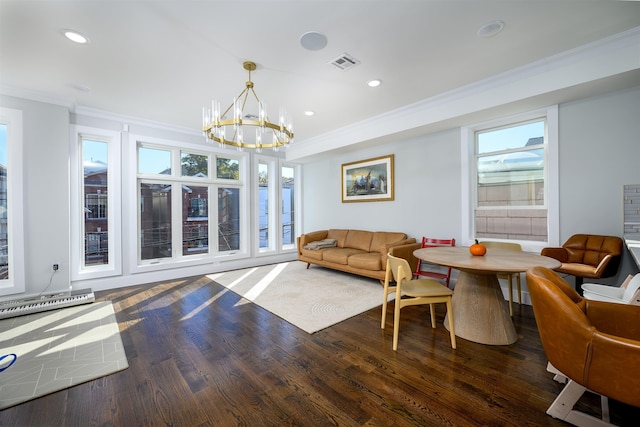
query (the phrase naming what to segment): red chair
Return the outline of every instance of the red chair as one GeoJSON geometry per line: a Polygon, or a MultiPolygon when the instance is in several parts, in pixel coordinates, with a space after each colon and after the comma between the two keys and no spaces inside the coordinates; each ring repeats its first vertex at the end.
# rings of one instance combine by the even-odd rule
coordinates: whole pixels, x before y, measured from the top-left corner
{"type": "MultiPolygon", "coordinates": [[[[444,280],[446,286],[449,287],[449,284],[451,272],[451,268],[438,266],[418,259],[416,269],[413,275],[417,278],[424,276],[440,280],[444,280]],[[425,270],[424,267],[430,268],[430,270],[425,270]]],[[[421,248],[449,246],[455,246],[455,239],[439,239],[424,237],[422,237],[421,248]]]]}

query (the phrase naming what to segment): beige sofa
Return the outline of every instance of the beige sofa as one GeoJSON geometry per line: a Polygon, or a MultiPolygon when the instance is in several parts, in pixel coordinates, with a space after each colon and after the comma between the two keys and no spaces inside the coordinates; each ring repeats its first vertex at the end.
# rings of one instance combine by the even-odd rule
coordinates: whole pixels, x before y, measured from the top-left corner
{"type": "Polygon", "coordinates": [[[377,279],[384,281],[387,257],[387,253],[410,260],[413,269],[415,267],[415,258],[411,253],[421,245],[413,238],[409,238],[405,233],[397,232],[375,232],[360,230],[336,229],[329,229],[302,234],[298,239],[298,259],[307,263],[307,269],[312,264],[377,279]]]}

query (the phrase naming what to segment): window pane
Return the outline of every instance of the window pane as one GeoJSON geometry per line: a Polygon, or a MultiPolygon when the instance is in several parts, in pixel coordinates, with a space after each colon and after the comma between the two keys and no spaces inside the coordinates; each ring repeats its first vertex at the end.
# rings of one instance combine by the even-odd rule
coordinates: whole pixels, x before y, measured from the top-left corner
{"type": "Polygon", "coordinates": [[[543,134],[544,136],[544,120],[537,121],[504,128],[478,132],[477,137],[477,153],[480,154],[517,149],[539,145],[544,143],[543,134]]]}
{"type": "Polygon", "coordinates": [[[239,250],[240,246],[240,214],[239,210],[240,204],[239,198],[240,192],[238,188],[218,188],[218,228],[219,252],[239,250]]]}
{"type": "Polygon", "coordinates": [[[477,162],[477,206],[475,212],[475,236],[481,238],[495,238],[509,240],[524,240],[547,241],[547,214],[545,198],[545,170],[544,119],[504,128],[483,131],[476,134],[477,162]]]}
{"type": "Polygon", "coordinates": [[[108,143],[99,141],[83,140],[82,144],[84,181],[83,186],[85,204],[84,209],[84,231],[85,241],[84,254],[85,266],[109,263],[108,248],[108,143]]]}
{"type": "Polygon", "coordinates": [[[216,177],[220,179],[228,179],[239,180],[239,161],[236,159],[231,159],[227,158],[217,157],[216,160],[216,177]]]}
{"type": "Polygon", "coordinates": [[[7,211],[8,207],[7,190],[7,173],[8,169],[7,154],[7,124],[0,124],[0,280],[9,280],[8,244],[9,228],[7,211]]]}
{"type": "Polygon", "coordinates": [[[259,203],[258,212],[259,210],[259,248],[261,249],[269,247],[269,184],[268,165],[264,163],[259,163],[258,170],[258,181],[259,203]]]}
{"type": "Polygon", "coordinates": [[[171,185],[167,184],[150,184],[142,183],[140,186],[140,236],[141,258],[143,260],[172,257],[172,252],[171,239],[172,235],[171,220],[171,185]]]}
{"type": "Polygon", "coordinates": [[[208,187],[182,186],[183,202],[183,255],[208,253],[208,230],[209,226],[208,209],[208,187]]]}
{"type": "Polygon", "coordinates": [[[204,155],[192,154],[182,152],[181,155],[181,160],[182,176],[195,177],[201,177],[206,178],[208,175],[208,156],[204,155]]]}
{"type": "Polygon", "coordinates": [[[156,174],[171,175],[171,152],[169,151],[149,148],[143,147],[139,147],[138,152],[138,172],[144,174],[156,174]]]}
{"type": "Polygon", "coordinates": [[[294,168],[284,166],[286,167],[282,167],[282,233],[282,243],[283,247],[289,247],[294,244],[295,228],[294,217],[295,219],[294,204],[294,168]]]}

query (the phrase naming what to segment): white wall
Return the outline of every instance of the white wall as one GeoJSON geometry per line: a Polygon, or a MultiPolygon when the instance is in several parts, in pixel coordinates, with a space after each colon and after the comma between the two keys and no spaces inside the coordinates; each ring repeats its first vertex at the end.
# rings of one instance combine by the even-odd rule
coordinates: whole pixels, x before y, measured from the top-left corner
{"type": "MultiPolygon", "coordinates": [[[[573,234],[584,232],[599,234],[623,236],[623,185],[640,183],[640,86],[632,90],[608,94],[561,105],[559,109],[560,205],[560,241],[564,241],[573,234]]],[[[603,283],[620,284],[628,274],[636,273],[638,269],[630,255],[625,249],[618,277],[599,281],[603,283]]]]}
{"type": "MultiPolygon", "coordinates": [[[[418,239],[423,235],[445,238],[450,237],[461,239],[461,173],[459,128],[448,131],[346,154],[304,165],[304,232],[329,228],[355,228],[373,230],[402,231],[418,239]],[[395,200],[390,202],[352,203],[341,203],[340,188],[341,164],[386,154],[395,154],[395,200]]],[[[560,222],[560,243],[576,232],[622,236],[622,192],[623,184],[640,184],[640,87],[629,91],[617,92],[565,104],[559,106],[560,222]]],[[[601,283],[621,283],[626,275],[635,272],[637,268],[625,250],[619,276],[601,283]]]]}
{"type": "Polygon", "coordinates": [[[303,207],[304,211],[304,231],[331,228],[354,228],[370,230],[385,230],[401,231],[413,236],[431,235],[435,237],[458,237],[461,219],[460,196],[460,154],[459,131],[449,131],[342,155],[304,165],[303,207]],[[341,164],[380,156],[394,154],[394,201],[345,203],[341,202],[341,164]]]}
{"type": "Polygon", "coordinates": [[[24,167],[22,171],[24,182],[23,194],[25,266],[25,294],[39,293],[51,283],[49,290],[54,291],[69,290],[70,277],[69,264],[70,259],[69,188],[69,152],[68,148],[69,132],[69,113],[66,107],[30,101],[3,95],[0,100],[4,107],[23,111],[23,151],[24,167]],[[52,264],[59,264],[59,270],[53,275],[52,264]]]}

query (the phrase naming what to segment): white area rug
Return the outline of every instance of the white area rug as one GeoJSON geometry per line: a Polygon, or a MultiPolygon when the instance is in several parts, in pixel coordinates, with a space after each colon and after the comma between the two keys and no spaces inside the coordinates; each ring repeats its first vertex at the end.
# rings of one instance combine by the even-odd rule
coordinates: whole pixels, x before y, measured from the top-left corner
{"type": "Polygon", "coordinates": [[[59,390],[104,376],[127,368],[128,364],[111,302],[96,302],[96,303],[5,319],[0,321],[0,389],[0,410],[59,390]]]}
{"type": "Polygon", "coordinates": [[[297,261],[283,263],[208,275],[209,278],[303,330],[311,334],[381,305],[383,288],[379,280],[361,277],[312,265],[307,271],[305,263],[297,261]]]}

